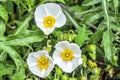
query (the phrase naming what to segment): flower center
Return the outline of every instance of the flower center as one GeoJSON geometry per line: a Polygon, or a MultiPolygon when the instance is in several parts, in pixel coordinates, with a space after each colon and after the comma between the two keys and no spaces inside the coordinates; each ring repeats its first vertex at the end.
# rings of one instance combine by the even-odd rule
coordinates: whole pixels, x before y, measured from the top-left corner
{"type": "Polygon", "coordinates": [[[40,70],[47,69],[49,65],[49,61],[48,58],[47,58],[43,56],[42,56],[38,59],[37,64],[38,62],[38,68],[39,66],[40,70]]]}
{"type": "Polygon", "coordinates": [[[52,28],[54,25],[56,21],[56,19],[55,18],[51,16],[48,16],[44,18],[44,24],[45,28],[52,28]]]}
{"type": "Polygon", "coordinates": [[[61,55],[63,60],[67,61],[71,61],[72,60],[74,56],[73,55],[73,51],[67,48],[61,53],[61,55]]]}

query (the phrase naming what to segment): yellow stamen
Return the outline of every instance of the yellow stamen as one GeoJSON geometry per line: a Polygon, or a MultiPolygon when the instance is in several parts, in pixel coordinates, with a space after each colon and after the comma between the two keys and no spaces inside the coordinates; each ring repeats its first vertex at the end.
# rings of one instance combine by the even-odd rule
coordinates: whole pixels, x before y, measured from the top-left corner
{"type": "Polygon", "coordinates": [[[51,16],[48,16],[44,18],[44,24],[45,28],[52,28],[54,25],[56,21],[56,19],[55,18],[51,16]]]}
{"type": "Polygon", "coordinates": [[[38,62],[38,68],[39,66],[40,70],[47,69],[49,66],[49,62],[48,58],[47,58],[43,56],[42,56],[38,59],[37,64],[38,62]]]}
{"type": "Polygon", "coordinates": [[[71,61],[72,60],[74,56],[73,55],[73,51],[67,48],[61,53],[61,55],[63,60],[67,61],[71,61]]]}

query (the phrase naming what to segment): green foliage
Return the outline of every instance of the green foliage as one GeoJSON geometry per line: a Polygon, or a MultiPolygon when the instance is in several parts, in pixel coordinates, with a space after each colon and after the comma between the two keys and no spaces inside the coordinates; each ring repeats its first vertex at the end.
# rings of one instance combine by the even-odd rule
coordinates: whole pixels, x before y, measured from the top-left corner
{"type": "Polygon", "coordinates": [[[0,17],[4,19],[6,23],[8,20],[8,13],[4,7],[5,6],[0,5],[0,17]]]}
{"type": "Polygon", "coordinates": [[[5,65],[1,63],[0,66],[1,72],[0,70],[0,75],[1,77],[5,75],[11,75],[15,67],[12,65],[7,64],[5,65]]]}
{"type": "Polygon", "coordinates": [[[6,27],[5,29],[5,24],[3,20],[1,18],[0,21],[0,36],[4,36],[5,31],[6,27]]]}
{"type": "Polygon", "coordinates": [[[88,79],[93,80],[105,79],[116,80],[120,78],[120,61],[119,63],[120,57],[119,58],[120,48],[120,9],[120,1],[118,0],[0,0],[0,80],[38,80],[39,78],[31,73],[28,68],[26,62],[26,58],[30,52],[44,49],[49,50],[51,56],[53,52],[55,44],[60,41],[67,40],[74,43],[78,44],[82,50],[82,56],[83,64],[76,69],[76,70],[71,73],[64,73],[60,68],[56,67],[55,68],[47,78],[43,79],[44,80],[81,80],[79,79],[84,80],[88,78],[88,79]],[[57,29],[51,34],[47,36],[43,34],[43,32],[38,28],[37,27],[34,20],[34,10],[40,5],[44,3],[49,3],[47,2],[52,2],[56,3],[60,5],[67,18],[67,23],[62,27],[57,29]],[[95,46],[95,49],[89,48],[91,50],[88,50],[89,45],[93,44],[96,45],[95,46]],[[49,45],[48,46],[48,41],[50,41],[49,45]]]}
{"type": "Polygon", "coordinates": [[[78,34],[75,39],[75,42],[80,46],[82,46],[85,41],[86,40],[90,39],[87,37],[92,33],[88,30],[86,30],[86,26],[84,24],[83,28],[82,26],[80,30],[78,30],[78,34]]]}

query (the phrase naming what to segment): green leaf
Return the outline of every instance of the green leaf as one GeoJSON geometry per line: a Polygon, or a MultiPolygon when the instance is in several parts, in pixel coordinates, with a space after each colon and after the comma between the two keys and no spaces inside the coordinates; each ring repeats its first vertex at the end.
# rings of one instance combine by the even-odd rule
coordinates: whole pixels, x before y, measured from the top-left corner
{"type": "Polygon", "coordinates": [[[39,30],[35,30],[37,31],[29,31],[24,34],[20,35],[13,35],[8,37],[7,39],[8,40],[0,43],[2,44],[9,45],[13,45],[13,46],[17,45],[24,46],[28,46],[30,43],[39,42],[42,40],[43,40],[44,36],[45,37],[43,33],[39,30]]]}
{"type": "Polygon", "coordinates": [[[4,19],[6,23],[8,20],[8,13],[4,7],[5,6],[0,5],[0,17],[4,19]]]}
{"type": "Polygon", "coordinates": [[[25,78],[25,72],[24,63],[22,59],[19,55],[14,49],[9,46],[1,45],[0,48],[1,49],[7,52],[9,55],[14,61],[16,65],[16,67],[17,67],[15,72],[13,76],[12,75],[12,80],[24,80],[25,78]]]}
{"type": "Polygon", "coordinates": [[[89,43],[95,43],[102,38],[103,34],[104,30],[105,32],[105,27],[102,25],[100,25],[97,30],[92,36],[89,41],[89,43]]]}
{"type": "Polygon", "coordinates": [[[4,36],[5,31],[6,27],[5,29],[5,25],[4,21],[0,18],[0,36],[4,36]]]}
{"type": "Polygon", "coordinates": [[[108,31],[104,32],[103,37],[102,44],[104,48],[105,54],[105,56],[110,63],[116,66],[117,66],[117,63],[114,59],[115,53],[116,53],[114,45],[112,44],[114,39],[114,36],[113,35],[110,31],[106,30],[108,31]]]}
{"type": "Polygon", "coordinates": [[[117,27],[115,23],[111,23],[110,26],[110,28],[116,31],[119,31],[120,34],[120,27],[118,25],[117,27]]]}
{"type": "Polygon", "coordinates": [[[26,30],[27,30],[29,21],[34,17],[32,16],[34,15],[30,14],[19,27],[15,33],[15,35],[17,35],[26,30]]]}
{"type": "Polygon", "coordinates": [[[101,0],[85,0],[82,4],[82,6],[90,6],[101,2],[101,0]]]}
{"type": "Polygon", "coordinates": [[[14,6],[11,0],[7,0],[4,6],[5,6],[7,11],[8,11],[8,13],[13,15],[14,13],[14,6]]]}
{"type": "Polygon", "coordinates": [[[107,28],[107,30],[108,31],[104,32],[103,37],[102,44],[104,48],[105,54],[105,56],[109,62],[113,65],[117,66],[118,65],[117,62],[113,57],[114,57],[116,52],[115,53],[115,48],[113,44],[112,45],[114,38],[114,37],[111,31],[110,26],[110,21],[108,12],[107,7],[108,9],[106,0],[102,0],[102,3],[105,16],[104,16],[107,28]]]}
{"type": "Polygon", "coordinates": [[[0,64],[0,76],[8,75],[12,74],[15,67],[13,65],[5,64],[5,65],[1,63],[0,64]]]}
{"type": "Polygon", "coordinates": [[[98,12],[94,13],[90,13],[85,16],[81,22],[81,24],[86,24],[91,23],[95,24],[95,20],[96,22],[99,18],[103,17],[103,14],[102,16],[103,12],[98,13],[98,12]]]}
{"type": "Polygon", "coordinates": [[[4,50],[0,55],[0,62],[4,62],[6,60],[7,56],[7,55],[4,50]]]}
{"type": "Polygon", "coordinates": [[[79,46],[83,46],[81,45],[86,41],[84,40],[88,40],[88,35],[90,35],[92,33],[84,27],[86,26],[84,24],[83,27],[82,26],[80,30],[78,30],[78,34],[75,38],[75,44],[76,42],[79,46]]]}
{"type": "Polygon", "coordinates": [[[115,13],[118,13],[119,1],[120,0],[113,0],[114,10],[115,8],[115,13]]]}

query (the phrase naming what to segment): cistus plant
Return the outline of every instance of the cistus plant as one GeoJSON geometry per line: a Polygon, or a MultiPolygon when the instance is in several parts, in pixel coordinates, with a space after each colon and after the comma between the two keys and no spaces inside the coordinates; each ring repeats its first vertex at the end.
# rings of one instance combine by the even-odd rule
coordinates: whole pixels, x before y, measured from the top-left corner
{"type": "Polygon", "coordinates": [[[120,50],[120,10],[120,0],[0,0],[0,80],[119,80],[120,78],[120,54],[119,56],[120,50]]]}

